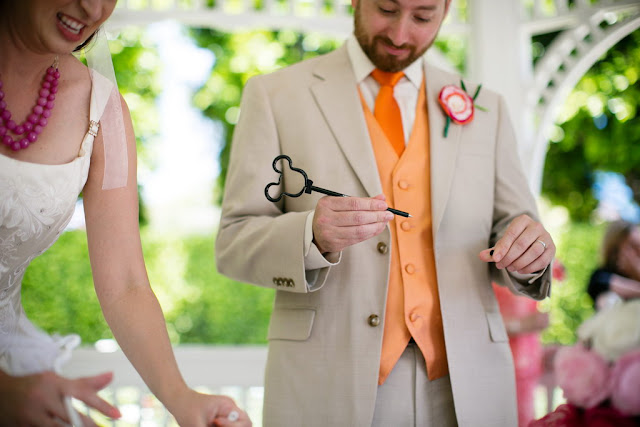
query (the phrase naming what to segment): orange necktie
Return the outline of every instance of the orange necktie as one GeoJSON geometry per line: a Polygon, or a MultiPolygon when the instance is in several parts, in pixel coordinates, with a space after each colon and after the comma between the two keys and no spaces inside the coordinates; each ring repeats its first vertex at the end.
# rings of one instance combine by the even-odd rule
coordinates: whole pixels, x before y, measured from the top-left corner
{"type": "Polygon", "coordinates": [[[393,73],[375,69],[371,74],[374,79],[380,84],[380,89],[375,101],[374,111],[374,115],[376,119],[400,158],[405,148],[405,140],[400,109],[394,97],[394,85],[404,76],[404,72],[397,72],[393,73]]]}

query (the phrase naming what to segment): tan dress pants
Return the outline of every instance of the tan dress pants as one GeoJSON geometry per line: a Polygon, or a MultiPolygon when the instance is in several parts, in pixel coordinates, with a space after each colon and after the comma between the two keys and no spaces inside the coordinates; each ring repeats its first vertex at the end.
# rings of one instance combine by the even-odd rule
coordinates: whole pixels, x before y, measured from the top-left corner
{"type": "Polygon", "coordinates": [[[422,353],[414,343],[410,343],[383,385],[378,387],[375,409],[372,427],[456,427],[457,424],[449,375],[430,381],[427,376],[426,365],[422,353]]]}

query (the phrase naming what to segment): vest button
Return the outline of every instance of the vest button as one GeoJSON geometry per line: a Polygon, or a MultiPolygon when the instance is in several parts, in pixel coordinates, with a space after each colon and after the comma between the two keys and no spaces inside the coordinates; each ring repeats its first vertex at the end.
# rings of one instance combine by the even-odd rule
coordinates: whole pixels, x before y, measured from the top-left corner
{"type": "Polygon", "coordinates": [[[387,244],[383,242],[379,242],[377,245],[377,251],[381,254],[385,254],[388,252],[388,248],[387,244]]]}
{"type": "Polygon", "coordinates": [[[368,324],[373,327],[377,327],[380,323],[380,319],[378,315],[374,314],[373,314],[368,317],[368,324]]]}
{"type": "Polygon", "coordinates": [[[409,183],[407,182],[408,181],[402,180],[398,182],[398,185],[400,189],[405,190],[409,188],[409,183]]]}
{"type": "Polygon", "coordinates": [[[409,274],[414,274],[416,270],[414,265],[412,264],[407,264],[405,267],[405,271],[409,274]]]}
{"type": "Polygon", "coordinates": [[[410,223],[408,222],[410,221],[405,221],[401,223],[401,226],[402,230],[407,231],[408,231],[412,228],[410,223]]]}

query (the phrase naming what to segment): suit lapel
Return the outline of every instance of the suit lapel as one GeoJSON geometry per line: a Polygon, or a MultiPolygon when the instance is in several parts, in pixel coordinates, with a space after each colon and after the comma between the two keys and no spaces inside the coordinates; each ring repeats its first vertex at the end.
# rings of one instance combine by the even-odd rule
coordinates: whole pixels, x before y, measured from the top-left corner
{"type": "Polygon", "coordinates": [[[432,202],[432,219],[434,242],[448,201],[451,186],[455,171],[456,160],[460,144],[461,126],[453,124],[449,125],[448,137],[444,138],[444,130],[446,123],[446,116],[438,102],[438,96],[441,89],[446,85],[452,83],[443,72],[425,62],[426,93],[428,106],[430,143],[431,186],[432,202]]]}
{"type": "MultiPolygon", "coordinates": [[[[317,81],[311,85],[310,89],[324,117],[345,157],[369,196],[374,196],[382,192],[375,156],[371,144],[346,47],[345,45],[319,60],[314,72],[317,81]]],[[[428,106],[430,141],[433,233],[435,238],[443,217],[455,171],[455,166],[461,139],[461,125],[450,124],[447,138],[443,134],[447,118],[438,103],[438,96],[442,87],[448,84],[459,84],[451,81],[449,74],[425,63],[426,94],[428,106]]]]}
{"type": "Polygon", "coordinates": [[[370,142],[355,79],[345,45],[320,60],[313,72],[318,81],[311,85],[310,89],[325,119],[341,149],[345,157],[369,196],[373,196],[382,193],[382,189],[376,165],[376,160],[370,142]]]}

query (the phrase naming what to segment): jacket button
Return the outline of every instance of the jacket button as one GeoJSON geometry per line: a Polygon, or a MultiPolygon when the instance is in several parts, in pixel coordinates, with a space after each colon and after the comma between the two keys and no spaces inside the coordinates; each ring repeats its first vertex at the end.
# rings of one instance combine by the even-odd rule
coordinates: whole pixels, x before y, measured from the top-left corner
{"type": "Polygon", "coordinates": [[[415,266],[412,264],[407,264],[405,267],[405,271],[409,274],[414,274],[416,270],[415,266]]]}
{"type": "Polygon", "coordinates": [[[368,324],[373,327],[377,327],[380,323],[380,319],[378,315],[373,314],[369,316],[368,320],[368,324]]]}
{"type": "Polygon", "coordinates": [[[411,228],[411,224],[407,221],[405,221],[401,223],[401,226],[402,230],[407,231],[409,231],[411,228]]]}
{"type": "Polygon", "coordinates": [[[405,190],[409,188],[409,185],[407,181],[402,180],[398,182],[398,185],[400,189],[405,190]]]}
{"type": "Polygon", "coordinates": [[[384,254],[385,254],[388,252],[388,248],[387,244],[383,242],[379,242],[377,245],[377,249],[379,253],[384,254]]]}

